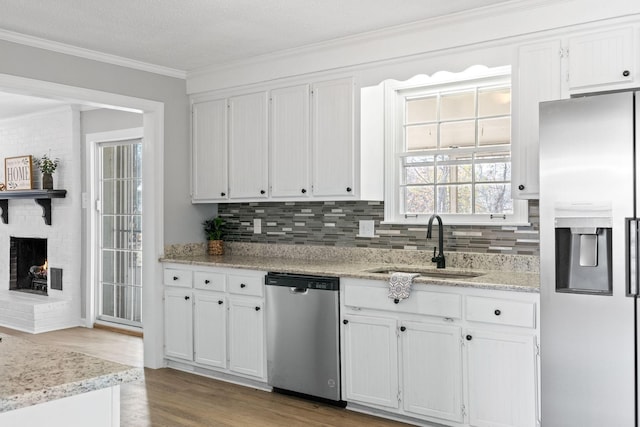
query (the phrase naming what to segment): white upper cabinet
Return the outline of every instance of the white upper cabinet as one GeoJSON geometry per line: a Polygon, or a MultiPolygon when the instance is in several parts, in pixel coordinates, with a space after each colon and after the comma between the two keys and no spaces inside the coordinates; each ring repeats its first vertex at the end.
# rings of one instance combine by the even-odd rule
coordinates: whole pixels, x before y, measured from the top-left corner
{"type": "Polygon", "coordinates": [[[629,87],[634,83],[637,72],[634,44],[634,30],[631,26],[613,30],[574,36],[568,39],[569,79],[568,78],[569,89],[572,93],[583,92],[590,92],[604,89],[608,90],[629,87]]]}
{"type": "Polygon", "coordinates": [[[311,163],[310,158],[310,89],[308,84],[272,90],[270,96],[270,172],[271,196],[275,198],[280,197],[307,197],[311,195],[310,176],[311,163]]]}
{"type": "Polygon", "coordinates": [[[268,175],[267,92],[260,92],[249,94],[228,98],[229,108],[228,144],[229,148],[229,198],[234,199],[258,199],[268,197],[268,175]]]}
{"type": "Polygon", "coordinates": [[[210,101],[194,103],[192,108],[192,202],[201,202],[222,201],[227,199],[228,190],[227,173],[227,99],[219,99],[210,101]]]}
{"type": "Polygon", "coordinates": [[[514,71],[513,76],[512,139],[512,194],[514,198],[523,199],[537,199],[539,190],[539,147],[538,128],[539,102],[560,99],[561,95],[561,40],[552,41],[523,46],[518,51],[517,71],[514,71]]]}
{"type": "Polygon", "coordinates": [[[354,84],[352,79],[341,79],[312,84],[312,117],[313,173],[313,196],[351,196],[355,193],[354,184],[355,179],[354,164],[354,84]]]}

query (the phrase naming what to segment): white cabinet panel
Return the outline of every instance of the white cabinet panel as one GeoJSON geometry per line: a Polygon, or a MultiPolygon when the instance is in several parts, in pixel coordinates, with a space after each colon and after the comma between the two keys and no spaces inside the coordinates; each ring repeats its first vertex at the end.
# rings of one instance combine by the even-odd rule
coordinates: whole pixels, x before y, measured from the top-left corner
{"type": "Polygon", "coordinates": [[[403,379],[403,393],[404,409],[410,412],[437,418],[459,422],[463,421],[462,400],[462,361],[461,328],[456,326],[441,326],[427,323],[409,322],[401,322],[401,344],[403,379]]]}
{"type": "Polygon", "coordinates": [[[398,408],[398,365],[397,324],[396,320],[383,318],[358,316],[348,316],[343,329],[345,337],[345,349],[346,399],[393,408],[398,408]]]}
{"type": "Polygon", "coordinates": [[[270,155],[271,197],[307,197],[311,195],[310,178],[310,141],[309,84],[272,90],[270,97],[270,155]]]}
{"type": "Polygon", "coordinates": [[[513,124],[512,159],[512,194],[514,198],[523,199],[537,199],[539,191],[539,140],[538,136],[539,114],[539,102],[560,99],[561,95],[561,40],[552,41],[520,47],[518,51],[518,65],[514,81],[512,119],[513,124]]]}
{"type": "Polygon", "coordinates": [[[259,92],[229,98],[229,196],[233,199],[250,199],[266,198],[268,189],[267,110],[267,92],[259,92]]]}
{"type": "Polygon", "coordinates": [[[187,360],[193,360],[193,308],[191,296],[191,290],[173,289],[167,289],[165,292],[165,352],[167,356],[171,356],[187,360]]]}
{"type": "Polygon", "coordinates": [[[195,302],[194,317],[194,329],[195,361],[199,363],[221,368],[226,368],[227,363],[226,334],[227,305],[225,299],[225,295],[221,293],[209,292],[196,292],[194,295],[195,302]]]}
{"type": "Polygon", "coordinates": [[[233,372],[263,378],[264,374],[265,351],[264,340],[264,323],[263,304],[262,300],[254,298],[229,298],[229,369],[233,372]]]}
{"type": "Polygon", "coordinates": [[[596,86],[627,84],[633,81],[637,71],[635,66],[634,43],[634,33],[633,28],[629,27],[607,31],[569,37],[569,90],[574,91],[593,91],[596,86]]]}
{"type": "Polygon", "coordinates": [[[529,335],[504,334],[478,330],[466,330],[466,337],[468,372],[468,399],[469,425],[476,427],[536,427],[536,372],[535,336],[529,335]]]}
{"type": "Polygon", "coordinates": [[[354,182],[354,151],[355,147],[354,132],[354,84],[351,78],[316,83],[312,85],[312,126],[313,196],[351,196],[355,195],[354,182]]]}

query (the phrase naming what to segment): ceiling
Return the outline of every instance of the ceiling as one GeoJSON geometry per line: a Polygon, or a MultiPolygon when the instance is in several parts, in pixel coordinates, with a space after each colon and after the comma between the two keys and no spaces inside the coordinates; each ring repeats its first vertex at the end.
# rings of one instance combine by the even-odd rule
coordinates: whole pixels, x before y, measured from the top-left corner
{"type": "MultiPolygon", "coordinates": [[[[26,36],[132,60],[184,73],[199,68],[217,65],[279,51],[341,38],[505,2],[510,0],[162,0],[0,0],[0,39],[13,39],[17,36],[26,36]]],[[[61,105],[55,101],[17,95],[0,93],[0,119],[61,105]]]]}

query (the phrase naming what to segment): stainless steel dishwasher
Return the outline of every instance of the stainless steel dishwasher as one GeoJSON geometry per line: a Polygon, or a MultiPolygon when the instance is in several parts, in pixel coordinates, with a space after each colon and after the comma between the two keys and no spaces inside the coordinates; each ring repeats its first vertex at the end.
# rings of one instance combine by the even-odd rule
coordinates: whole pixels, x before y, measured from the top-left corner
{"type": "Polygon", "coordinates": [[[276,391],[299,394],[321,399],[343,405],[341,398],[340,360],[339,295],[339,278],[276,273],[268,273],[265,279],[266,289],[267,363],[268,382],[276,391]]]}

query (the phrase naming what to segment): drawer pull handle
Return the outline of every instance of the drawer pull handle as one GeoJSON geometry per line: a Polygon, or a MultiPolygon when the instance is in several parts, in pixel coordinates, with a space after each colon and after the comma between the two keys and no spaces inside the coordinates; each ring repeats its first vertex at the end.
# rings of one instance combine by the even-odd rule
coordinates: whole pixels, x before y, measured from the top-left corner
{"type": "Polygon", "coordinates": [[[256,306],[255,309],[255,311],[260,311],[261,308],[258,306],[256,306]]]}
{"type": "Polygon", "coordinates": [[[343,321],[343,325],[344,323],[345,325],[349,323],[350,322],[346,319],[344,319],[343,321]]]}
{"type": "Polygon", "coordinates": [[[223,303],[222,299],[221,301],[220,299],[218,302],[219,305],[222,305],[223,303]]]}
{"type": "Polygon", "coordinates": [[[189,300],[191,298],[189,296],[185,296],[184,298],[185,300],[189,300]]]}
{"type": "Polygon", "coordinates": [[[406,331],[406,327],[405,326],[401,326],[400,329],[402,332],[406,331]]]}
{"type": "Polygon", "coordinates": [[[472,336],[470,335],[466,335],[466,337],[465,337],[467,341],[471,341],[472,340],[472,336]]]}
{"type": "Polygon", "coordinates": [[[398,299],[394,299],[394,303],[397,304],[401,301],[398,299]]]}
{"type": "Polygon", "coordinates": [[[246,286],[246,284],[242,283],[240,284],[240,288],[245,288],[246,286]]]}
{"type": "Polygon", "coordinates": [[[211,280],[205,279],[204,283],[207,284],[211,283],[210,282],[210,281],[211,280]]]}
{"type": "Polygon", "coordinates": [[[501,310],[497,309],[494,311],[494,313],[496,316],[500,316],[501,314],[501,310]]]}
{"type": "Polygon", "coordinates": [[[173,276],[173,280],[175,281],[179,280],[179,277],[175,276],[173,276]]]}
{"type": "Polygon", "coordinates": [[[224,192],[222,192],[220,193],[221,197],[225,197],[226,195],[226,193],[224,192]]]}
{"type": "Polygon", "coordinates": [[[302,194],[306,194],[307,190],[303,188],[301,191],[302,194]]]}

